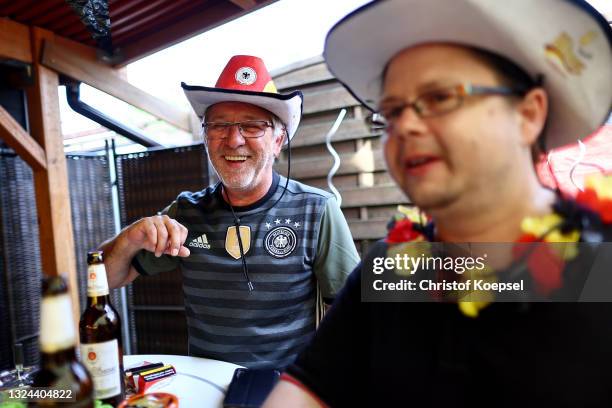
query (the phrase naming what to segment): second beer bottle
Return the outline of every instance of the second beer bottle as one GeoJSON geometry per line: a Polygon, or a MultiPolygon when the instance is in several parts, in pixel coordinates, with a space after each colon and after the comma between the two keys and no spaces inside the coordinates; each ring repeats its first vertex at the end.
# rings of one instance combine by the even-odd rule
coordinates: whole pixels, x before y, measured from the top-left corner
{"type": "Polygon", "coordinates": [[[88,255],[87,305],[81,317],[79,327],[81,344],[80,348],[82,361],[89,371],[93,379],[95,398],[116,407],[124,398],[123,364],[121,326],[119,315],[112,305],[110,300],[109,289],[102,251],[90,251],[88,255]]]}
{"type": "MultiPolygon", "coordinates": [[[[84,366],[77,360],[76,351],[77,340],[72,311],[72,306],[67,284],[64,278],[60,276],[46,276],[42,283],[42,291],[39,341],[41,352],[41,360],[40,369],[34,376],[33,387],[40,387],[44,389],[56,389],[65,399],[45,399],[30,402],[29,407],[51,407],[94,408],[92,381],[84,366]]],[[[11,402],[7,400],[7,406],[12,406],[11,402]]],[[[0,406],[5,406],[1,401],[0,406]]]]}

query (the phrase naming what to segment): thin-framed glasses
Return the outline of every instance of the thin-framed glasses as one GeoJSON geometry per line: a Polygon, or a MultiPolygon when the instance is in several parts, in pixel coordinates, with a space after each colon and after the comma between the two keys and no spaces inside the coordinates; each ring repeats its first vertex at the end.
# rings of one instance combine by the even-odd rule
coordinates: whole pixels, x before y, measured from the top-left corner
{"type": "Polygon", "coordinates": [[[399,118],[406,108],[412,108],[419,117],[424,118],[433,117],[445,114],[455,110],[460,107],[467,96],[480,95],[494,95],[517,96],[524,95],[526,91],[502,86],[479,86],[466,83],[458,85],[438,89],[426,92],[420,95],[413,100],[408,102],[396,101],[383,102],[380,107],[379,111],[371,115],[366,119],[373,131],[380,130],[389,130],[397,119],[399,118]]]}
{"type": "Polygon", "coordinates": [[[245,138],[257,138],[262,137],[265,133],[267,128],[273,127],[273,124],[267,121],[261,120],[249,120],[251,121],[233,122],[206,122],[202,123],[204,133],[209,140],[219,140],[227,138],[229,134],[229,129],[234,126],[238,126],[240,134],[245,138]]]}

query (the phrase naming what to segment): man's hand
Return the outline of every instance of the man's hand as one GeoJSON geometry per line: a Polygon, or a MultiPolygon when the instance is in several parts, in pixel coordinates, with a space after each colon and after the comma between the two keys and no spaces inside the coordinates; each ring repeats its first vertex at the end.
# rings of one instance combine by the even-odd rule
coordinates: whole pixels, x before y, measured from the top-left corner
{"type": "Polygon", "coordinates": [[[174,256],[186,257],[190,255],[190,251],[184,244],[188,234],[188,229],[175,220],[165,215],[158,215],[150,217],[142,218],[131,225],[123,232],[128,244],[131,248],[139,250],[142,249],[153,252],[157,258],[163,254],[174,256]]]}
{"type": "Polygon", "coordinates": [[[104,251],[104,256],[109,286],[115,288],[127,285],[140,275],[131,264],[132,258],[142,249],[152,252],[158,257],[164,254],[175,256],[186,257],[190,255],[189,249],[183,245],[187,238],[188,232],[186,228],[175,220],[165,215],[158,215],[140,219],[123,230],[116,237],[101,244],[100,249],[104,251]]]}

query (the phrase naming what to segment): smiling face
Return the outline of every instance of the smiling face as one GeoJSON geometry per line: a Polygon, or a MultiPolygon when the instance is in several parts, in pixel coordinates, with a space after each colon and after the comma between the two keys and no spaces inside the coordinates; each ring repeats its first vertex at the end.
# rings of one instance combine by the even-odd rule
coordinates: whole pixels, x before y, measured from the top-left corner
{"type": "MultiPolygon", "coordinates": [[[[476,200],[487,200],[494,202],[498,190],[517,182],[516,177],[521,177],[522,172],[516,172],[517,167],[529,162],[529,145],[521,134],[521,115],[507,97],[495,95],[465,97],[461,106],[456,109],[438,116],[422,118],[411,108],[396,110],[397,114],[388,130],[384,146],[384,150],[388,168],[393,178],[415,204],[424,210],[430,211],[456,204],[471,205],[476,200]]],[[[381,108],[386,111],[393,111],[394,106],[401,106],[428,92],[467,83],[483,86],[501,86],[499,76],[472,51],[466,48],[452,45],[433,44],[415,47],[400,52],[389,62],[384,80],[381,108]]]]}
{"type": "MultiPolygon", "coordinates": [[[[240,133],[238,126],[233,126],[228,129],[227,138],[215,140],[207,140],[207,146],[210,159],[213,165],[226,189],[232,192],[257,196],[264,196],[272,182],[272,168],[275,158],[279,155],[283,139],[282,135],[275,136],[273,127],[266,128],[264,135],[258,138],[244,138],[240,133]]],[[[206,113],[206,122],[240,122],[254,120],[261,120],[272,123],[272,114],[266,110],[250,104],[238,102],[222,102],[211,106],[206,113]]]]}

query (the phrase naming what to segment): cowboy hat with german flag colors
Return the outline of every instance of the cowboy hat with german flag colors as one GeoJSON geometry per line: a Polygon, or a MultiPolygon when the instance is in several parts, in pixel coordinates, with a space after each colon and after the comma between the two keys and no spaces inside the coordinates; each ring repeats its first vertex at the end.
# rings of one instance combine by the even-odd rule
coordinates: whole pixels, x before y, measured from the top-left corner
{"type": "Polygon", "coordinates": [[[605,18],[584,0],[512,0],[506,1],[480,0],[382,0],[369,3],[340,20],[327,35],[324,52],[325,60],[330,71],[356,98],[373,111],[377,109],[381,94],[384,71],[391,58],[404,49],[427,43],[448,43],[481,49],[502,56],[520,67],[533,79],[540,78],[550,100],[549,114],[545,136],[545,148],[553,148],[574,142],[596,131],[608,118],[612,104],[612,30],[605,18]]]}
{"type": "Polygon", "coordinates": [[[303,94],[299,91],[295,91],[288,94],[279,94],[262,59],[254,56],[236,55],[231,58],[220,75],[214,87],[196,86],[180,83],[186,96],[198,117],[203,118],[208,108],[216,103],[225,102],[239,102],[248,103],[263,108],[276,115],[286,127],[288,139],[292,138],[296,131],[301,118],[303,101],[303,94]]]}

